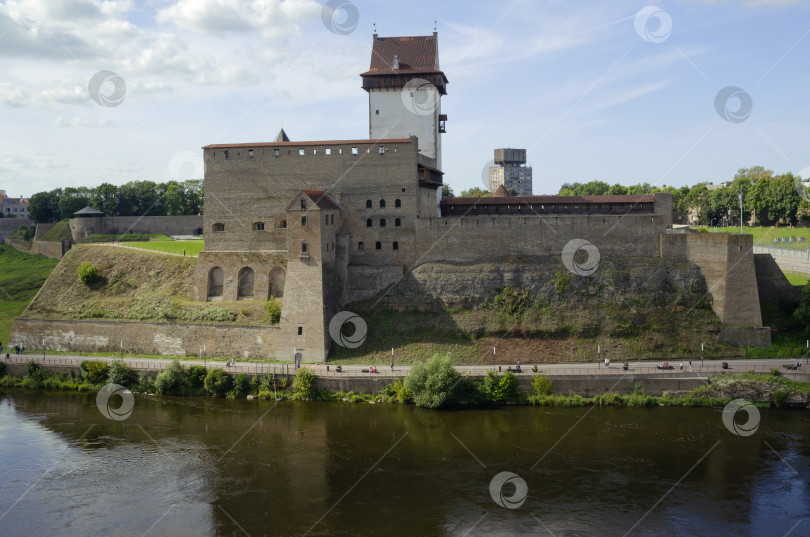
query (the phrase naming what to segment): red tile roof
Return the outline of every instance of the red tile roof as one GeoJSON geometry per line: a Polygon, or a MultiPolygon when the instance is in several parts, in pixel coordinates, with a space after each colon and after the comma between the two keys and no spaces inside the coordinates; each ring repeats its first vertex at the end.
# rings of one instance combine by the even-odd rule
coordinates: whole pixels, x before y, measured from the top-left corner
{"type": "Polygon", "coordinates": [[[481,205],[504,204],[580,204],[603,203],[653,203],[655,199],[654,195],[611,195],[589,196],[558,196],[543,195],[537,196],[514,197],[510,196],[503,197],[449,198],[442,198],[441,203],[447,205],[472,205],[477,204],[481,205]]]}
{"type": "Polygon", "coordinates": [[[320,190],[304,190],[303,192],[321,209],[332,209],[339,210],[340,208],[324,191],[320,190]]]}
{"type": "Polygon", "coordinates": [[[437,38],[435,33],[431,36],[393,37],[379,37],[375,36],[373,44],[369,70],[360,76],[375,75],[441,73],[439,66],[437,38]],[[399,64],[399,69],[393,70],[394,55],[398,56],[399,64]]]}

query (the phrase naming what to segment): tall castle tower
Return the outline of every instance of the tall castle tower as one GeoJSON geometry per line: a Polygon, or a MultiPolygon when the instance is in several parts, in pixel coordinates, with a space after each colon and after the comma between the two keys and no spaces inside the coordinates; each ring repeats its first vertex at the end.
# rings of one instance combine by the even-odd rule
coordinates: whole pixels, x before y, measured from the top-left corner
{"type": "Polygon", "coordinates": [[[431,36],[401,37],[379,37],[375,32],[369,71],[361,74],[364,89],[369,93],[369,126],[371,139],[406,138],[413,136],[418,137],[418,150],[424,156],[434,160],[436,168],[441,169],[441,134],[445,132],[446,115],[441,113],[441,96],[446,95],[447,78],[439,66],[437,31],[431,36]]]}

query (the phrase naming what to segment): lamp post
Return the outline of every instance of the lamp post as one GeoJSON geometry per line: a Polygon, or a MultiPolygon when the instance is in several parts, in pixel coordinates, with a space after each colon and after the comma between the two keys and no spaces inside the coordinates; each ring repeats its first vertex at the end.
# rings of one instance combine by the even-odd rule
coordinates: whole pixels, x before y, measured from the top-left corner
{"type": "Polygon", "coordinates": [[[202,358],[204,362],[204,368],[206,368],[207,370],[206,363],[206,348],[205,343],[202,350],[202,358]]]}
{"type": "Polygon", "coordinates": [[[602,346],[598,345],[598,356],[597,358],[598,368],[601,368],[601,347],[602,346]]]}
{"type": "Polygon", "coordinates": [[[704,356],[704,343],[701,343],[701,370],[703,370],[704,356]]]}
{"type": "Polygon", "coordinates": [[[394,368],[394,349],[392,346],[391,351],[391,370],[393,374],[394,368]]]}
{"type": "Polygon", "coordinates": [[[497,347],[493,346],[493,368],[496,369],[496,348],[497,347]]]}

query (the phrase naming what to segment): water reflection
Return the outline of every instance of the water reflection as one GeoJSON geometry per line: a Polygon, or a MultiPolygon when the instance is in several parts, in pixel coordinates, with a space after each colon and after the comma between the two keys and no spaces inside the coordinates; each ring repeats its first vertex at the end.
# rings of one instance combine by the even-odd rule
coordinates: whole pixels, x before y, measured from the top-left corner
{"type": "Polygon", "coordinates": [[[0,464],[3,474],[0,502],[0,532],[4,535],[300,535],[543,535],[623,535],[633,527],[633,535],[783,535],[799,522],[790,535],[810,535],[810,516],[808,432],[810,427],[807,411],[763,411],[760,431],[748,438],[734,436],[723,427],[719,410],[670,408],[636,409],[613,408],[577,409],[513,408],[435,412],[399,405],[253,402],[190,398],[137,397],[134,414],[122,423],[105,419],[96,409],[93,395],[13,392],[3,394],[0,409],[0,464]],[[528,484],[528,498],[518,510],[501,507],[490,498],[489,483],[501,470],[517,474],[528,484]]]}

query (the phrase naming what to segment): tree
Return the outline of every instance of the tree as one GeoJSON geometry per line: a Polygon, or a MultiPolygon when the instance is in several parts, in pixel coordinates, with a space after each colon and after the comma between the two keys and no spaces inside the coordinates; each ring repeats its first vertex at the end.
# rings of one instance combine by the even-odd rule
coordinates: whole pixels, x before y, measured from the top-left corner
{"type": "Polygon", "coordinates": [[[30,218],[38,223],[51,223],[60,221],[59,200],[61,196],[61,189],[56,189],[46,192],[40,192],[33,195],[30,199],[28,210],[30,218]]]}
{"type": "Polygon", "coordinates": [[[792,225],[796,223],[799,204],[801,200],[795,188],[795,177],[790,173],[775,177],[770,183],[768,194],[768,216],[773,221],[782,221],[792,225]]]}
{"type": "Polygon", "coordinates": [[[68,187],[63,190],[58,202],[61,219],[66,220],[74,217],[74,213],[89,205],[91,192],[89,188],[85,187],[68,187]]]}
{"type": "Polygon", "coordinates": [[[802,301],[793,314],[794,318],[802,325],[805,327],[805,334],[810,337],[810,282],[803,286],[802,291],[802,301]]]}
{"type": "Polygon", "coordinates": [[[460,379],[459,373],[454,369],[451,357],[435,354],[426,362],[413,365],[404,382],[405,387],[413,394],[414,403],[418,406],[434,409],[439,408],[454,401],[456,388],[460,379]]]}
{"type": "Polygon", "coordinates": [[[442,187],[442,197],[454,197],[455,195],[451,187],[447,184],[443,184],[442,187]]]}
{"type": "Polygon", "coordinates": [[[479,187],[474,187],[469,189],[462,191],[460,195],[462,197],[491,197],[492,195],[488,190],[484,190],[479,187]]]}
{"type": "Polygon", "coordinates": [[[113,216],[117,215],[118,192],[118,187],[109,183],[103,183],[91,191],[90,200],[90,205],[96,209],[103,212],[107,216],[113,216]]]}

